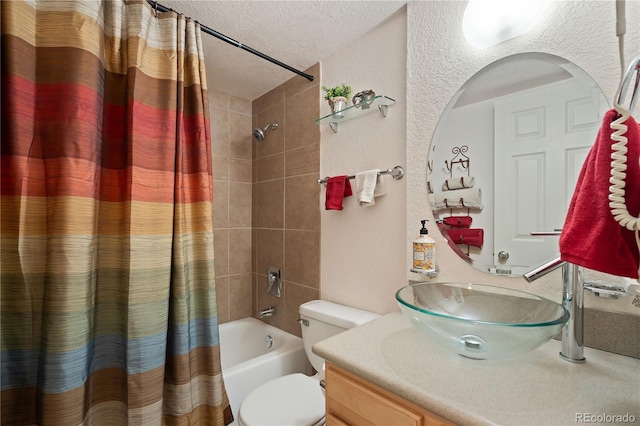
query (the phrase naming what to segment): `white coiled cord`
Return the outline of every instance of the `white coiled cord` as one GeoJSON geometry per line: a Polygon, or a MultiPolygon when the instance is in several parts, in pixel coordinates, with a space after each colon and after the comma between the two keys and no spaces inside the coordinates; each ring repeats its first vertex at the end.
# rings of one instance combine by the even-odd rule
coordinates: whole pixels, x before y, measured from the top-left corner
{"type": "MultiPolygon", "coordinates": [[[[635,233],[636,244],[640,253],[640,217],[635,217],[630,214],[626,205],[625,194],[625,186],[627,163],[627,147],[628,139],[625,135],[629,127],[625,123],[630,116],[629,111],[617,104],[616,109],[621,116],[612,122],[610,128],[616,131],[610,136],[613,142],[612,146],[610,179],[609,194],[609,206],[614,219],[623,227],[635,233]]],[[[638,158],[640,168],[640,157],[639,160],[638,158]]]]}
{"type": "Polygon", "coordinates": [[[616,221],[622,226],[630,230],[635,231],[640,230],[640,219],[631,215],[627,209],[625,197],[625,188],[627,153],[627,147],[628,139],[625,135],[628,129],[625,123],[630,116],[627,110],[622,115],[611,123],[610,127],[615,131],[610,138],[615,142],[612,145],[610,180],[609,195],[609,205],[612,213],[616,221]]]}

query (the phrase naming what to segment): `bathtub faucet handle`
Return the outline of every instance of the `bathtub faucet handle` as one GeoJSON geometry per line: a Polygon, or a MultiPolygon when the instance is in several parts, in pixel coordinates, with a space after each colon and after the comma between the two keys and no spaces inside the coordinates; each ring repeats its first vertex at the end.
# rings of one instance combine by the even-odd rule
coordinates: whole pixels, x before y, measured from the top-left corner
{"type": "Polygon", "coordinates": [[[282,286],[281,271],[280,269],[274,267],[270,267],[267,272],[268,278],[268,293],[277,297],[281,297],[281,290],[282,286]]]}

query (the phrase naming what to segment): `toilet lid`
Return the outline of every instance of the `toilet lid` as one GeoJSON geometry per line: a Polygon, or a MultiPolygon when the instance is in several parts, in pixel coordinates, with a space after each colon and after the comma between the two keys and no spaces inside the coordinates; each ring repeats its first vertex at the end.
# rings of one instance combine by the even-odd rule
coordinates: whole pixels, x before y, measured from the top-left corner
{"type": "Polygon", "coordinates": [[[242,402],[238,412],[240,424],[248,426],[256,425],[265,426],[312,425],[319,423],[325,417],[325,400],[319,385],[319,381],[300,373],[295,373],[272,380],[258,387],[249,393],[242,402]]]}

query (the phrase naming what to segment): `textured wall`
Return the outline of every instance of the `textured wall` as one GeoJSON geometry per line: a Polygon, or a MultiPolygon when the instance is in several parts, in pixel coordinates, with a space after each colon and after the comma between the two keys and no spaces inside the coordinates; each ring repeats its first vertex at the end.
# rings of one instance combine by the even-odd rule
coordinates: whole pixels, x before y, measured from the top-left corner
{"type": "MultiPolygon", "coordinates": [[[[345,50],[322,62],[322,85],[332,86],[345,82],[353,87],[354,92],[370,89],[399,101],[388,109],[388,115],[385,119],[376,109],[368,115],[340,124],[338,133],[334,133],[327,125],[321,127],[321,176],[350,175],[363,171],[378,168],[383,169],[406,164],[406,122],[405,77],[407,59],[406,50],[406,16],[404,7],[380,26],[345,50]]],[[[377,312],[389,311],[394,308],[394,291],[405,283],[406,183],[406,179],[394,180],[386,176],[387,194],[376,199],[376,205],[369,207],[359,207],[354,196],[345,199],[343,211],[324,211],[325,187],[321,193],[322,210],[321,261],[321,297],[325,299],[377,312]]],[[[330,113],[326,100],[321,99],[322,115],[330,113]]]]}
{"type": "MultiPolygon", "coordinates": [[[[431,139],[441,114],[451,97],[466,80],[489,63],[508,55],[526,52],[546,52],[567,58],[585,70],[600,85],[610,103],[617,88],[620,73],[615,23],[615,1],[553,1],[548,16],[529,33],[481,51],[476,50],[465,42],[460,27],[466,2],[408,2],[405,15],[397,14],[347,49],[323,61],[322,84],[334,84],[344,80],[354,85],[354,89],[372,88],[398,97],[399,103],[389,109],[389,117],[379,122],[370,117],[345,123],[335,135],[327,128],[322,128],[321,157],[321,175],[331,175],[356,172],[368,168],[389,166],[396,161],[406,166],[407,176],[401,181],[390,182],[387,198],[369,211],[356,206],[353,201],[341,212],[322,212],[322,297],[376,312],[389,312],[397,309],[393,293],[408,280],[420,278],[408,272],[411,256],[411,240],[415,237],[420,219],[432,217],[426,195],[426,162],[431,139]],[[406,120],[397,118],[406,113],[406,120]]],[[[464,280],[521,288],[556,299],[560,297],[559,271],[530,285],[517,278],[492,277],[476,270],[454,255],[431,223],[431,233],[437,241],[438,262],[442,270],[439,279],[464,280]]],[[[640,1],[627,2],[627,62],[637,55],[640,44],[640,1]]],[[[614,302],[598,299],[587,294],[586,305],[637,313],[629,298],[614,302]]]]}
{"type": "MultiPolygon", "coordinates": [[[[547,18],[528,33],[480,52],[467,45],[458,27],[450,23],[461,22],[465,2],[411,2],[408,9],[408,43],[411,59],[408,66],[407,93],[408,112],[407,145],[409,165],[421,173],[409,175],[408,224],[416,223],[428,208],[424,176],[428,143],[431,139],[440,115],[451,97],[464,82],[476,72],[491,62],[508,55],[530,51],[550,53],[567,58],[591,75],[611,102],[618,85],[620,72],[617,39],[615,35],[615,2],[593,1],[554,1],[551,5],[547,18]],[[425,17],[431,17],[428,25],[424,25],[425,17]],[[429,104],[425,104],[424,97],[429,97],[429,104]]],[[[464,279],[525,289],[559,300],[561,293],[559,271],[532,284],[527,284],[521,279],[488,276],[472,268],[447,249],[444,240],[435,232],[437,238],[439,262],[442,268],[441,279],[459,280],[464,279]]],[[[640,29],[639,2],[627,2],[627,35],[625,39],[627,62],[637,55],[640,44],[640,29]]],[[[631,297],[614,303],[586,294],[586,306],[601,306],[606,309],[639,312],[631,304],[631,297]]],[[[414,234],[413,227],[409,226],[407,232],[408,241],[414,234]]],[[[407,257],[411,248],[407,244],[407,257]]]]}

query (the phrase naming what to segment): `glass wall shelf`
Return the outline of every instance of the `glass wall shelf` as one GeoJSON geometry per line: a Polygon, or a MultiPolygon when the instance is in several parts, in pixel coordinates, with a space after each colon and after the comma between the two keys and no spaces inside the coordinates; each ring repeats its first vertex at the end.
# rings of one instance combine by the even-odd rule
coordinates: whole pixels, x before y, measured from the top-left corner
{"type": "Polygon", "coordinates": [[[360,117],[377,110],[385,117],[387,116],[388,108],[389,107],[395,104],[395,100],[384,95],[377,95],[369,104],[365,105],[361,104],[357,106],[352,105],[342,110],[319,118],[314,121],[319,125],[328,124],[333,131],[337,134],[338,128],[338,124],[360,117]],[[377,106],[377,108],[372,107],[377,106]]]}

